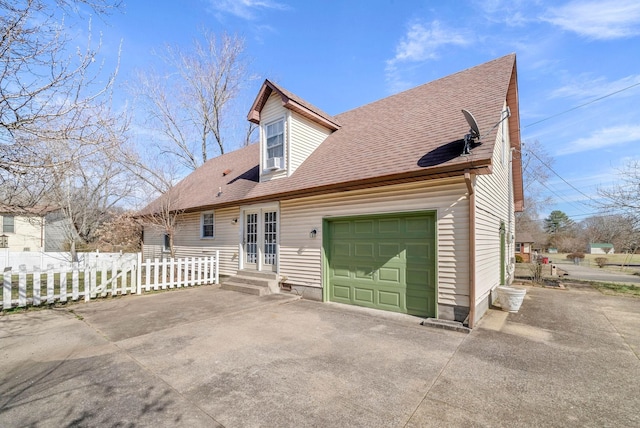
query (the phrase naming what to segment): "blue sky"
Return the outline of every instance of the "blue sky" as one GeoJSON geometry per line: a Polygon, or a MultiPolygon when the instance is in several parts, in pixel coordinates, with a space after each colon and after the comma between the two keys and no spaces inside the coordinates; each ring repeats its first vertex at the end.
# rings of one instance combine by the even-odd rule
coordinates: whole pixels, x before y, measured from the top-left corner
{"type": "Polygon", "coordinates": [[[398,92],[513,52],[517,54],[522,136],[524,142],[538,140],[554,159],[553,169],[562,179],[552,173],[547,186],[555,202],[542,215],[559,208],[578,221],[595,212],[587,196],[596,199],[596,187],[610,185],[626,160],[640,157],[640,109],[636,100],[640,99],[640,4],[637,0],[599,1],[550,1],[490,0],[468,1],[367,0],[357,1],[229,0],[138,1],[128,0],[122,13],[116,13],[104,22],[94,20],[93,28],[102,32],[103,46],[100,52],[108,67],[122,45],[119,83],[127,82],[133,71],[158,63],[152,52],[169,43],[187,48],[203,28],[216,33],[236,33],[244,37],[255,80],[248,84],[238,112],[244,119],[262,81],[268,77],[331,114],[337,114],[398,92]],[[592,101],[618,91],[622,91],[598,101],[592,101]]]}

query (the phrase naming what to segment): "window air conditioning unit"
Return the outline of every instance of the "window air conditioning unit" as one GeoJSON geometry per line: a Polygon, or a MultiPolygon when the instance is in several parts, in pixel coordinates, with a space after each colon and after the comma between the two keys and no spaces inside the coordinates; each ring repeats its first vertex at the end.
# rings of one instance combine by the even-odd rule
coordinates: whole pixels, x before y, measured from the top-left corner
{"type": "Polygon", "coordinates": [[[268,158],[266,162],[266,169],[272,170],[276,170],[281,168],[281,164],[282,158],[278,157],[274,157],[272,158],[268,158]]]}

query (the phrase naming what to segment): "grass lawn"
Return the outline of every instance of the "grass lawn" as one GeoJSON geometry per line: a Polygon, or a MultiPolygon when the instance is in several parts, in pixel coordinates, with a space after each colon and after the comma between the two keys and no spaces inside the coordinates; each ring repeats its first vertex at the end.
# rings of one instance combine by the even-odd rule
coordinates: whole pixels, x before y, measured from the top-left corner
{"type": "Polygon", "coordinates": [[[640,298],[640,287],[632,284],[624,284],[602,283],[597,283],[593,282],[590,284],[604,294],[617,295],[624,295],[629,296],[636,297],[640,298]]]}

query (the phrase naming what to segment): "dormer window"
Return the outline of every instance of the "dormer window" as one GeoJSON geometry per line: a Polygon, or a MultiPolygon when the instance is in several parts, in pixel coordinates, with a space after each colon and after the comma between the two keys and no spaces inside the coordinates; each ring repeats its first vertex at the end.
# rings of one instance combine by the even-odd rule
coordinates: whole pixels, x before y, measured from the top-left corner
{"type": "Polygon", "coordinates": [[[284,155],[284,118],[277,121],[266,125],[266,161],[267,165],[272,165],[278,168],[282,168],[282,159],[284,155]]]}

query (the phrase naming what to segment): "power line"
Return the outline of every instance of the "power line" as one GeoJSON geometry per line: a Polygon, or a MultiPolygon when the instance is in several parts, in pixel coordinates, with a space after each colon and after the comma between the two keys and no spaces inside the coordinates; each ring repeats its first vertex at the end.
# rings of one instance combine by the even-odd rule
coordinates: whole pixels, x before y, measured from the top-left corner
{"type": "MultiPolygon", "coordinates": [[[[575,203],[575,201],[571,201],[565,198],[561,195],[557,193],[545,184],[539,180],[535,180],[541,185],[566,203],[571,205],[577,209],[579,210],[583,209],[575,203]]],[[[577,201],[585,205],[587,205],[579,201],[577,201]]]]}
{"type": "Polygon", "coordinates": [[[524,129],[536,125],[540,123],[557,117],[591,104],[619,93],[623,92],[637,86],[640,86],[640,82],[636,83],[616,91],[607,94],[589,101],[587,102],[569,109],[529,124],[520,129],[524,129]]]}
{"type": "MultiPolygon", "coordinates": [[[[527,153],[532,155],[543,165],[570,187],[597,205],[597,202],[590,196],[586,194],[579,189],[574,186],[557,173],[557,172],[537,155],[533,151],[527,150],[525,145],[525,149],[527,153]]],[[[586,203],[580,202],[587,206],[589,206],[586,203]]]]}

